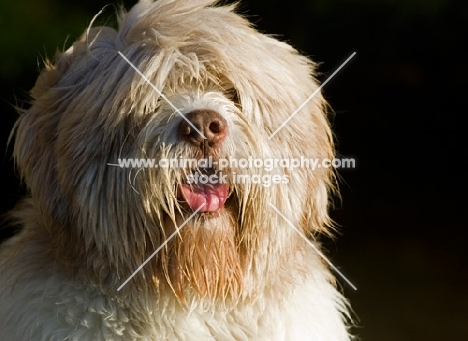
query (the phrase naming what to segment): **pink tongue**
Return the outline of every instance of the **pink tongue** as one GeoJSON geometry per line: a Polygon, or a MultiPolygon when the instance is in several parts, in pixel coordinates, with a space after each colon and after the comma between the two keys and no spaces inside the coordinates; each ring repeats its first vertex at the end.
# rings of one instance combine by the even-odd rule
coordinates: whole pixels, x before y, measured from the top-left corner
{"type": "Polygon", "coordinates": [[[201,185],[201,184],[189,186],[190,185],[182,184],[183,197],[186,201],[192,210],[195,211],[201,207],[200,212],[213,212],[217,211],[223,207],[225,202],[227,198],[229,186],[226,184],[217,185],[209,184],[201,185]]]}

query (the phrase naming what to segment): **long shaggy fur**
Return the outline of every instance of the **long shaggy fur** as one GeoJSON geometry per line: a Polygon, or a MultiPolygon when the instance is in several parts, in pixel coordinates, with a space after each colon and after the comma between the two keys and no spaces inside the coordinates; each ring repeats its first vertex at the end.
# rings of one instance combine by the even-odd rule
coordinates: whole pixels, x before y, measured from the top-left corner
{"type": "MultiPolygon", "coordinates": [[[[23,229],[0,249],[0,335],[9,340],[295,340],[346,341],[351,339],[347,325],[349,317],[346,301],[335,288],[333,276],[318,256],[269,204],[273,205],[314,242],[320,233],[330,234],[329,195],[334,183],[333,172],[326,169],[299,169],[287,172],[289,183],[267,187],[254,184],[229,183],[230,198],[223,209],[213,214],[197,214],[121,291],[116,290],[190,215],[176,193],[190,170],[173,168],[139,169],[113,167],[119,158],[202,158],[208,155],[214,158],[287,158],[304,155],[310,158],[332,158],[334,154],[331,132],[325,115],[326,103],[318,94],[272,139],[267,138],[319,87],[314,79],[315,64],[288,45],[254,30],[246,20],[233,12],[233,6],[217,6],[214,0],[142,0],[129,12],[120,13],[118,29],[91,26],[69,50],[55,56],[55,62],[47,62],[31,93],[32,105],[20,115],[14,130],[15,137],[14,158],[31,194],[10,215],[23,229]],[[218,148],[203,150],[177,138],[177,128],[183,119],[119,54],[119,50],[184,114],[197,110],[214,110],[226,120],[229,134],[218,148]]],[[[264,175],[266,171],[254,168],[243,171],[249,175],[264,175]]]]}

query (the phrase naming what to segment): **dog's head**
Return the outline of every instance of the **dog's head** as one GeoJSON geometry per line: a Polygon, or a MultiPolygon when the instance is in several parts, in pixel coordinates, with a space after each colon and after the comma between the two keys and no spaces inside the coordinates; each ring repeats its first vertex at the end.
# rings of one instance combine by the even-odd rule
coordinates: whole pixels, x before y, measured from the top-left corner
{"type": "Polygon", "coordinates": [[[154,2],[141,0],[130,12],[120,14],[118,30],[108,27],[90,27],[78,42],[46,66],[31,93],[32,105],[21,116],[16,126],[15,159],[28,186],[53,250],[52,256],[102,286],[118,286],[180,227],[179,231],[127,285],[125,291],[136,285],[142,291],[168,283],[180,298],[190,286],[202,296],[219,297],[235,296],[253,280],[266,281],[268,271],[274,271],[297,247],[297,234],[288,225],[285,218],[307,235],[325,231],[329,221],[327,209],[333,174],[329,169],[297,169],[277,168],[268,171],[261,167],[219,166],[220,159],[288,159],[292,157],[329,158],[333,157],[333,147],[323,99],[319,93],[301,107],[318,87],[314,79],[314,64],[291,47],[253,29],[245,19],[234,13],[232,7],[216,7],[213,0],[161,0],[154,2]],[[135,165],[128,167],[114,166],[124,159],[181,160],[205,158],[215,161],[207,165],[193,164],[153,168],[135,165]],[[213,183],[192,181],[197,174],[199,178],[224,180],[213,183]]]}

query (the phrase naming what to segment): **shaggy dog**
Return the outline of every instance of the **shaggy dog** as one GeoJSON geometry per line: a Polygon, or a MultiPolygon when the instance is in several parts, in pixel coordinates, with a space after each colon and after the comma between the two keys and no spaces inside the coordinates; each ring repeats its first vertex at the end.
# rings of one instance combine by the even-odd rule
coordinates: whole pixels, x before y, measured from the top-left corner
{"type": "Polygon", "coordinates": [[[334,150],[324,101],[320,93],[308,102],[294,118],[277,131],[319,86],[314,79],[315,64],[288,45],[254,30],[231,6],[216,6],[215,0],[142,0],[128,13],[121,11],[117,30],[110,27],[90,27],[78,42],[46,64],[31,92],[31,107],[21,113],[14,130],[14,158],[30,194],[11,214],[12,223],[21,227],[21,231],[2,245],[0,257],[0,334],[2,340],[289,340],[350,341],[348,305],[335,286],[334,278],[321,257],[299,234],[305,235],[318,248],[317,236],[331,233],[327,209],[334,182],[332,169],[286,168],[268,170],[258,167],[217,166],[219,159],[283,159],[303,156],[320,159],[333,158],[334,150]],[[214,160],[213,165],[192,167],[116,167],[119,159],[214,160]],[[220,171],[228,175],[224,183],[206,184],[189,181],[194,175],[221,176],[220,171]],[[254,181],[276,178],[276,183],[254,181]],[[242,182],[235,175],[247,175],[242,182]]]}

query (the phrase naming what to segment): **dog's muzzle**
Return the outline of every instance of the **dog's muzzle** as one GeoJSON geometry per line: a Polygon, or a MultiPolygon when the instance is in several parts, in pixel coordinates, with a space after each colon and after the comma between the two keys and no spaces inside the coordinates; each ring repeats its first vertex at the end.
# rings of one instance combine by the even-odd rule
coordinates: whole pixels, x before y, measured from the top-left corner
{"type": "MultiPolygon", "coordinates": [[[[178,128],[179,140],[188,142],[196,148],[200,148],[203,157],[207,158],[213,155],[215,150],[221,146],[227,135],[227,121],[218,113],[212,110],[203,109],[205,110],[195,110],[189,113],[185,116],[186,120],[182,120],[178,128]]],[[[197,175],[199,176],[195,180],[188,184],[182,184],[177,193],[178,199],[186,202],[193,211],[199,209],[199,213],[216,212],[223,208],[228,197],[229,185],[224,183],[209,181],[202,181],[204,180],[218,179],[213,176],[213,170],[205,169],[197,175]]]]}

